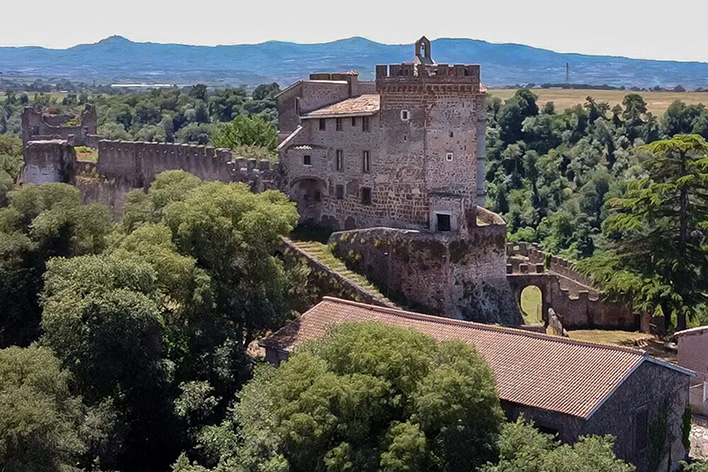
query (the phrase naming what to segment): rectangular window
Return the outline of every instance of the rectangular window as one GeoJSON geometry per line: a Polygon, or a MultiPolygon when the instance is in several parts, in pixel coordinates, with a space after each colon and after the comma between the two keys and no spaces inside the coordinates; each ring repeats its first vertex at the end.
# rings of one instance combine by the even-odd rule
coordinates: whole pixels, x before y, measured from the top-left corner
{"type": "Polygon", "coordinates": [[[336,191],[336,198],[339,200],[343,200],[344,198],[344,185],[337,185],[335,189],[336,191]]]}
{"type": "Polygon", "coordinates": [[[447,214],[436,213],[437,223],[437,231],[451,231],[451,215],[447,214]]]}
{"type": "Polygon", "coordinates": [[[352,125],[353,127],[357,126],[357,121],[356,117],[352,117],[351,120],[352,125]]]}
{"type": "Polygon", "coordinates": [[[322,131],[326,130],[326,120],[324,119],[319,119],[319,129],[322,131]]]}
{"type": "Polygon", "coordinates": [[[635,412],[634,422],[635,434],[635,452],[639,453],[645,449],[648,445],[649,424],[648,411],[646,408],[635,412]]]}
{"type": "Polygon", "coordinates": [[[370,171],[370,152],[366,150],[364,152],[363,150],[362,161],[362,169],[364,173],[369,173],[370,171]]]}
{"type": "Polygon", "coordinates": [[[303,164],[306,166],[310,166],[312,165],[311,160],[311,156],[309,155],[304,155],[303,158],[303,164]]]}
{"type": "Polygon", "coordinates": [[[362,187],[361,190],[361,198],[362,204],[366,205],[370,205],[372,202],[372,189],[368,187],[362,187]]]}
{"type": "Polygon", "coordinates": [[[367,132],[371,131],[370,130],[370,117],[366,116],[362,117],[362,131],[367,132]]]}
{"type": "Polygon", "coordinates": [[[343,129],[342,127],[343,123],[342,118],[336,118],[336,131],[342,131],[343,129]]]}
{"type": "Polygon", "coordinates": [[[336,150],[336,170],[341,171],[344,169],[343,154],[343,150],[336,150]]]}

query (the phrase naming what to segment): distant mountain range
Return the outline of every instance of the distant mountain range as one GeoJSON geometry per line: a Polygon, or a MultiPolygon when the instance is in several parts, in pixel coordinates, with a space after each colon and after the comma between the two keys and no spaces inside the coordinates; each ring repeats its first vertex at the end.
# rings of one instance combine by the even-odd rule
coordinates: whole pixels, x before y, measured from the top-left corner
{"type": "MultiPolygon", "coordinates": [[[[85,44],[66,49],[49,49],[38,47],[0,47],[0,78],[30,80],[38,78],[50,80],[67,79],[73,81],[108,83],[165,83],[183,85],[200,82],[212,85],[252,85],[275,81],[285,86],[314,72],[358,70],[365,81],[373,79],[375,65],[409,61],[413,54],[412,45],[386,45],[357,37],[319,44],[304,44],[272,41],[255,45],[201,46],[133,42],[120,36],[113,36],[93,44],[85,44]]],[[[708,86],[708,63],[646,60],[620,57],[560,53],[518,44],[496,44],[470,39],[440,39],[432,42],[433,59],[445,63],[478,63],[482,65],[482,79],[489,86],[521,84],[565,83],[565,64],[570,64],[570,82],[598,85],[651,87],[655,86],[670,87],[680,84],[689,89],[708,86]]]]}

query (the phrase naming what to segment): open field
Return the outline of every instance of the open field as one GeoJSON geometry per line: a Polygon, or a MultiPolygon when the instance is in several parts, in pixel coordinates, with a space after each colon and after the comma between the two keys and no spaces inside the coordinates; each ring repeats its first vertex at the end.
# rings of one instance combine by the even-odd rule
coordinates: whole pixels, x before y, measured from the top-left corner
{"type": "MultiPolygon", "coordinates": [[[[45,94],[50,96],[52,99],[56,99],[60,103],[67,94],[66,92],[45,92],[45,94]]],[[[15,92],[18,97],[23,94],[21,93],[26,93],[31,100],[35,94],[41,92],[36,92],[30,91],[32,92],[15,92]]],[[[4,102],[5,98],[6,98],[4,93],[0,91],[0,103],[4,102]]]]}
{"type": "MultiPolygon", "coordinates": [[[[627,93],[640,93],[648,105],[648,110],[655,115],[662,115],[668,106],[677,99],[689,104],[695,104],[702,103],[708,105],[708,93],[696,92],[634,92],[627,90],[550,89],[533,89],[532,92],[538,96],[537,104],[542,105],[549,101],[553,101],[557,110],[562,110],[585,102],[588,96],[593,97],[596,102],[607,102],[612,106],[620,104],[627,93]]],[[[505,100],[513,96],[516,90],[511,88],[502,90],[489,90],[489,95],[498,97],[505,100]]]]}
{"type": "Polygon", "coordinates": [[[543,322],[541,314],[542,295],[540,289],[535,286],[529,286],[524,289],[521,294],[521,308],[525,323],[530,324],[539,323],[543,322]]]}

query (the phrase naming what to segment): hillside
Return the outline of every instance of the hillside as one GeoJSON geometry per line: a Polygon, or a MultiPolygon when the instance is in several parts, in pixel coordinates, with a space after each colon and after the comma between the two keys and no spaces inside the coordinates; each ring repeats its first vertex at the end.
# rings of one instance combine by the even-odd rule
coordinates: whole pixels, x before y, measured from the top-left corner
{"type": "MultiPolygon", "coordinates": [[[[412,45],[385,45],[357,37],[319,44],[302,44],[273,41],[254,45],[200,46],[133,42],[120,36],[114,36],[93,44],[85,44],[66,49],[49,49],[38,47],[0,47],[0,78],[31,80],[38,78],[107,83],[164,83],[189,84],[197,82],[212,84],[250,85],[275,81],[284,86],[314,71],[359,70],[363,79],[373,79],[374,65],[382,63],[394,63],[410,60],[412,53],[412,45]]],[[[440,39],[433,42],[433,57],[440,62],[455,63],[481,63],[484,83],[491,86],[521,83],[560,83],[565,81],[565,63],[571,64],[571,83],[605,84],[631,87],[673,86],[679,83],[688,88],[708,87],[708,63],[660,61],[574,54],[565,54],[518,44],[496,44],[470,39],[440,39]]]]}

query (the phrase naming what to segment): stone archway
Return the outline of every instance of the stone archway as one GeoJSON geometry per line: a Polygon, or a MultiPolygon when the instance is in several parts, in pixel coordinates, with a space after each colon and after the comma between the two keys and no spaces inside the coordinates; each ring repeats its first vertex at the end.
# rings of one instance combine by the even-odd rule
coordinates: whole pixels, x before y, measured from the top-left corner
{"type": "Polygon", "coordinates": [[[298,211],[300,215],[300,222],[304,224],[319,225],[322,217],[323,203],[325,197],[327,193],[327,185],[323,180],[315,177],[302,177],[292,182],[290,189],[289,195],[292,200],[296,202],[298,211]]]}
{"type": "Polygon", "coordinates": [[[535,287],[540,291],[541,301],[541,319],[545,325],[547,321],[548,310],[551,306],[552,298],[551,289],[552,291],[553,276],[546,274],[508,274],[507,279],[514,295],[514,297],[519,307],[522,307],[522,293],[529,287],[535,287]]]}
{"type": "Polygon", "coordinates": [[[521,290],[519,304],[526,324],[542,323],[544,321],[543,308],[543,292],[537,285],[528,285],[521,290]]]}

